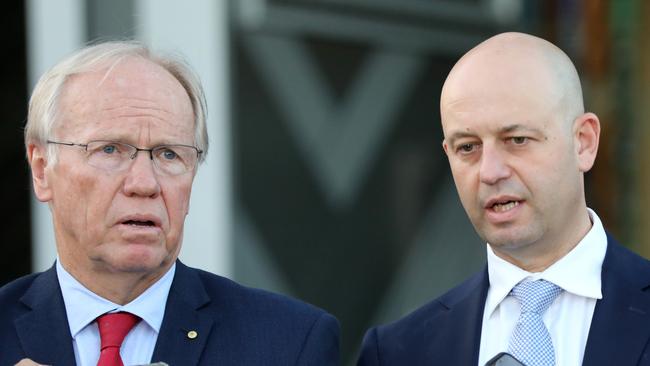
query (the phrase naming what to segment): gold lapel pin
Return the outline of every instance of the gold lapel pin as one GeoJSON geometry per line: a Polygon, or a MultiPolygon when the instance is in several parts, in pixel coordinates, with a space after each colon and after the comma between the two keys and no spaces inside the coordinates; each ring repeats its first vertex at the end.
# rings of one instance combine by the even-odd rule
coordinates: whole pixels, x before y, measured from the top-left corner
{"type": "Polygon", "coordinates": [[[189,339],[193,339],[197,338],[198,334],[196,331],[192,330],[190,331],[188,331],[187,336],[189,339]]]}

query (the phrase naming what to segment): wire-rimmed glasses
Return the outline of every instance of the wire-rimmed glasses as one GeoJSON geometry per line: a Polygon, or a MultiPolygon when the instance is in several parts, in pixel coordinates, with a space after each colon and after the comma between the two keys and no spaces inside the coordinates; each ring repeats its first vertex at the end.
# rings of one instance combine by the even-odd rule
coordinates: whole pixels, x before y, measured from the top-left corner
{"type": "Polygon", "coordinates": [[[91,141],[85,144],[47,140],[47,144],[53,144],[65,146],[78,146],[83,148],[86,152],[86,157],[89,165],[110,172],[120,172],[128,169],[139,152],[144,151],[148,152],[157,172],[163,175],[175,176],[194,170],[203,151],[194,146],[179,144],[160,145],[149,149],[141,148],[122,142],[106,140],[99,140],[91,141]]]}

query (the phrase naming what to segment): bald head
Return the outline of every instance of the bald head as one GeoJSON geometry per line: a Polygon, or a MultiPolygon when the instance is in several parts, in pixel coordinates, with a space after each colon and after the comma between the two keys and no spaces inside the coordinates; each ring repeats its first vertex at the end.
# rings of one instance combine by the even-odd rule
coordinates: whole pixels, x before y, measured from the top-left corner
{"type": "Polygon", "coordinates": [[[535,100],[542,109],[569,123],[584,112],[583,99],[579,76],[572,62],[564,52],[554,45],[540,38],[520,33],[503,33],[486,40],[465,54],[451,70],[443,87],[441,98],[441,111],[444,126],[446,114],[462,107],[464,102],[480,98],[487,103],[508,100],[514,107],[525,100],[535,100]]]}

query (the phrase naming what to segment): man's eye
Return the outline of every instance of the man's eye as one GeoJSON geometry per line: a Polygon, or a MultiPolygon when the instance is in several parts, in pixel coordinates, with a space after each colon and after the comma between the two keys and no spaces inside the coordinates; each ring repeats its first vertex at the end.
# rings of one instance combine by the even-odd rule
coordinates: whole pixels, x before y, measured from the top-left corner
{"type": "Polygon", "coordinates": [[[468,153],[473,151],[476,147],[476,145],[472,143],[466,143],[458,146],[457,151],[461,153],[468,153]]]}
{"type": "Polygon", "coordinates": [[[511,141],[516,145],[522,145],[528,142],[528,138],[523,136],[514,136],[516,137],[511,137],[511,141]]]}
{"type": "Polygon", "coordinates": [[[113,145],[110,144],[102,146],[101,151],[106,154],[112,154],[118,151],[118,149],[116,145],[113,145]]]}
{"type": "Polygon", "coordinates": [[[172,150],[168,149],[165,149],[162,153],[163,158],[166,160],[172,160],[176,159],[178,155],[172,150]]]}

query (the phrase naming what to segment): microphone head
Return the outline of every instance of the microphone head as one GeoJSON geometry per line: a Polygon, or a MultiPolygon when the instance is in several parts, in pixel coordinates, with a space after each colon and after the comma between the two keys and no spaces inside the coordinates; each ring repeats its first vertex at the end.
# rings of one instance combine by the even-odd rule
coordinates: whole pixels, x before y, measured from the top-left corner
{"type": "Polygon", "coordinates": [[[484,366],[527,366],[510,354],[506,352],[501,352],[487,362],[484,366]]]}

